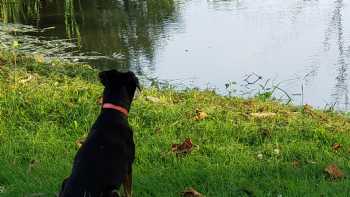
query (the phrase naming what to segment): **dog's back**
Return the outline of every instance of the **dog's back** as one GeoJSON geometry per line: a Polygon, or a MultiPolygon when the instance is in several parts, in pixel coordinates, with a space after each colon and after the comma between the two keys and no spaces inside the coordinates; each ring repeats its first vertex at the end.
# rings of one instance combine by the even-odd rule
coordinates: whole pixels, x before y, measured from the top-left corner
{"type": "MultiPolygon", "coordinates": [[[[119,189],[126,176],[130,174],[135,155],[135,148],[132,129],[129,126],[126,115],[120,111],[110,108],[102,108],[101,112],[90,132],[86,140],[76,154],[71,175],[63,182],[60,197],[107,197],[118,196],[112,191],[119,189]]],[[[111,87],[106,87],[104,94],[104,101],[109,100],[115,104],[122,105],[129,111],[131,100],[125,101],[126,95],[120,97],[121,92],[117,92],[114,96],[117,98],[108,98],[113,96],[107,88],[111,87]],[[123,102],[122,104],[115,102],[123,102]]],[[[133,94],[126,97],[132,99],[133,94]]]]}

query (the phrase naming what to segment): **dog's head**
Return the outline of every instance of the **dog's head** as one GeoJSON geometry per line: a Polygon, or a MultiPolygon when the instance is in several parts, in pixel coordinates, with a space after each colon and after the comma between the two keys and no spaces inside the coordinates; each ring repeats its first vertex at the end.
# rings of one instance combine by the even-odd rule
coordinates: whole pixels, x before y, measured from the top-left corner
{"type": "Polygon", "coordinates": [[[135,74],[131,71],[127,72],[120,72],[116,70],[107,70],[109,71],[104,71],[99,73],[99,77],[101,82],[104,86],[105,87],[104,96],[104,101],[111,102],[129,102],[129,106],[130,105],[135,93],[136,89],[136,88],[140,89],[140,86],[139,81],[135,74]]]}

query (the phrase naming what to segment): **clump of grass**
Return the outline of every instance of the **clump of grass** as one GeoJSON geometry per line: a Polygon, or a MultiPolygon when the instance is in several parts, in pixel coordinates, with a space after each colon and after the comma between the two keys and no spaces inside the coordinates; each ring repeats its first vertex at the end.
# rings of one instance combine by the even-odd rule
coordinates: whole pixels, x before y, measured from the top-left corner
{"type": "MultiPolygon", "coordinates": [[[[145,88],[134,101],[129,120],[134,129],[134,133],[137,149],[137,155],[134,167],[134,196],[178,196],[186,187],[193,187],[207,196],[242,196],[246,195],[265,196],[343,196],[349,193],[349,180],[345,178],[334,181],[329,179],[323,172],[327,164],[334,163],[347,175],[349,174],[350,122],[347,117],[333,112],[324,112],[313,109],[307,106],[299,108],[269,100],[247,99],[221,96],[211,91],[161,89],[145,88]],[[199,147],[186,156],[178,156],[171,152],[171,144],[180,143],[188,137],[199,147]],[[196,108],[208,114],[207,118],[200,120],[194,120],[196,108]],[[251,114],[268,112],[269,116],[257,117],[251,114]],[[335,142],[343,145],[337,151],[331,147],[335,142]],[[153,96],[159,99],[148,99],[153,96]]],[[[61,181],[69,174],[74,156],[77,150],[76,140],[88,133],[91,125],[99,113],[99,106],[96,101],[101,94],[102,88],[97,79],[97,71],[85,65],[42,64],[25,57],[17,57],[17,68],[13,69],[13,62],[3,53],[0,58],[0,196],[20,196],[36,193],[42,193],[48,196],[55,194],[59,189],[61,181]]]]}

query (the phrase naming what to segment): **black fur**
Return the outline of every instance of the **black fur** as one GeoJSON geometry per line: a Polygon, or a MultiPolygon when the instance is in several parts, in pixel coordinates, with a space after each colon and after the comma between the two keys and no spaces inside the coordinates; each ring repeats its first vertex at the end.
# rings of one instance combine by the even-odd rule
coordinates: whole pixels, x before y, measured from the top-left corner
{"type": "MultiPolygon", "coordinates": [[[[93,126],[86,140],[76,154],[71,175],[67,179],[63,181],[59,197],[114,197],[119,195],[113,191],[119,189],[123,181],[127,174],[131,174],[133,161],[135,156],[135,147],[133,139],[133,133],[128,123],[127,117],[120,112],[113,109],[101,109],[101,112],[93,126]]],[[[101,72],[99,75],[101,81],[105,88],[103,94],[103,103],[112,103],[123,107],[129,110],[133,99],[136,88],[139,88],[139,83],[137,78],[132,72],[122,73],[115,70],[101,72]]]]}

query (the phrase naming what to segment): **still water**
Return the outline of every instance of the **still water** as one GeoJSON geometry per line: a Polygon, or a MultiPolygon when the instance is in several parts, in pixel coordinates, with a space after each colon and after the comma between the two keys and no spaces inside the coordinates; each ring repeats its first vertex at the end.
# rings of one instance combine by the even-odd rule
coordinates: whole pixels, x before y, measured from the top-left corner
{"type": "Polygon", "coordinates": [[[21,44],[21,50],[44,55],[47,58],[58,57],[72,61],[88,62],[101,69],[111,68],[130,69],[147,79],[165,80],[175,85],[217,89],[220,93],[247,96],[261,92],[273,90],[274,96],[286,102],[290,99],[295,105],[308,104],[321,108],[334,106],[338,110],[349,110],[349,80],[348,69],[350,62],[350,0],[266,0],[262,1],[254,0],[148,0],[139,2],[110,0],[51,0],[33,1],[9,0],[0,0],[0,35],[1,47],[9,47],[12,40],[17,39],[21,44]]]}

